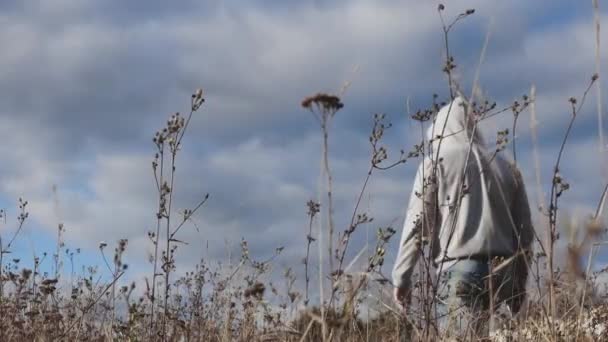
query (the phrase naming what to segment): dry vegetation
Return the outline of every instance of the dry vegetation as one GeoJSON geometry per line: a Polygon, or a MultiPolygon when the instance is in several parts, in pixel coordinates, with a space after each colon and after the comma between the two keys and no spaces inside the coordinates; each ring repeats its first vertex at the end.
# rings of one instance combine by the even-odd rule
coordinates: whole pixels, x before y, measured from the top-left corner
{"type": "MultiPolygon", "coordinates": [[[[153,251],[150,261],[150,273],[145,283],[128,285],[123,279],[129,270],[122,256],[128,245],[127,240],[118,240],[112,254],[107,243],[100,243],[99,249],[104,261],[102,265],[88,267],[87,272],[66,279],[60,271],[63,255],[72,260],[80,252],[67,250],[62,240],[63,226],[58,226],[57,249],[52,255],[36,256],[30,266],[11,257],[11,249],[28,217],[27,202],[20,199],[18,225],[9,236],[3,231],[0,240],[0,341],[367,341],[438,340],[449,336],[437,326],[443,315],[437,299],[438,280],[424,239],[420,240],[421,265],[414,277],[414,290],[407,316],[390,299],[391,286],[383,268],[385,249],[398,228],[378,227],[376,247],[362,270],[353,271],[348,268],[349,243],[361,226],[374,223],[371,214],[359,208],[371,177],[378,173],[430,155],[430,143],[421,135],[419,144],[400,151],[397,158],[391,158],[382,138],[390,126],[384,115],[375,115],[369,139],[371,154],[364,181],[347,227],[336,227],[334,221],[332,174],[328,154],[332,120],[343,107],[342,99],[330,94],[318,94],[305,98],[300,105],[312,113],[321,128],[323,184],[317,199],[308,202],[308,230],[302,232],[303,263],[286,270],[280,287],[270,275],[274,259],[283,249],[277,248],[269,260],[255,260],[249,253],[246,240],[241,242],[240,262],[228,266],[201,260],[193,271],[176,270],[175,257],[181,244],[179,232],[210,198],[202,195],[200,202],[177,217],[173,209],[175,171],[182,143],[191,118],[205,104],[202,89],[192,94],[189,115],[174,114],[152,139],[155,149],[152,164],[159,205],[153,211],[158,224],[148,235],[153,251]],[[42,264],[52,264],[54,272],[41,272],[42,264]],[[294,269],[301,267],[305,277],[297,280],[294,269]],[[110,272],[110,281],[98,275],[110,272]],[[367,317],[361,314],[365,311],[373,313],[367,317]]],[[[598,341],[608,339],[608,307],[605,285],[599,281],[606,270],[592,271],[593,258],[604,245],[606,227],[601,219],[608,186],[599,195],[596,214],[583,222],[572,223],[559,213],[559,200],[570,187],[559,169],[571,129],[588,93],[599,77],[595,73],[580,100],[570,98],[571,119],[549,178],[551,192],[548,205],[540,203],[534,252],[521,251],[529,271],[528,295],[520,312],[516,316],[501,306],[491,313],[492,341],[598,341]],[[568,265],[556,265],[555,246],[566,231],[580,239],[568,241],[568,265]]],[[[513,126],[498,132],[494,153],[501,153],[512,142],[513,162],[517,162],[515,140],[508,138],[516,133],[518,119],[525,114],[535,115],[533,91],[503,108],[486,99],[471,100],[469,111],[479,122],[500,115],[513,115],[513,126]]],[[[448,23],[444,19],[445,6],[437,8],[443,24],[445,51],[445,71],[451,99],[461,92],[452,75],[456,67],[455,58],[450,54],[449,35],[458,22],[473,14],[475,10],[467,10],[448,23]]],[[[444,104],[434,95],[429,108],[417,111],[410,116],[423,131],[444,104]]],[[[511,260],[497,260],[498,267],[511,260]]]]}

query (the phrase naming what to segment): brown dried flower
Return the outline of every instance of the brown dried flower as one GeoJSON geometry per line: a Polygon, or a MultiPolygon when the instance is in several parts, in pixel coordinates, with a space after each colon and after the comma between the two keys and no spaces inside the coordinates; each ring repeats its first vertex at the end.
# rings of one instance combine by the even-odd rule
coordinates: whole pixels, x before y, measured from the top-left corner
{"type": "Polygon", "coordinates": [[[302,107],[312,110],[312,106],[315,105],[322,109],[326,111],[332,112],[336,112],[344,106],[339,97],[333,95],[322,93],[317,93],[316,95],[310,96],[305,98],[301,103],[302,107]]]}

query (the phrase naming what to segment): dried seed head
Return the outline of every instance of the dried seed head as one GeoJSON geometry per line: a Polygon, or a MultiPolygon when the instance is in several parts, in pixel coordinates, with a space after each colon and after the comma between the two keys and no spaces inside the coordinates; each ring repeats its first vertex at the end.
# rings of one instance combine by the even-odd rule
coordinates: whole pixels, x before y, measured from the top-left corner
{"type": "Polygon", "coordinates": [[[323,93],[317,93],[316,95],[310,96],[305,98],[301,104],[303,108],[312,109],[312,105],[316,105],[322,109],[327,111],[336,112],[343,107],[343,103],[341,102],[340,98],[334,95],[327,94],[323,93]]]}

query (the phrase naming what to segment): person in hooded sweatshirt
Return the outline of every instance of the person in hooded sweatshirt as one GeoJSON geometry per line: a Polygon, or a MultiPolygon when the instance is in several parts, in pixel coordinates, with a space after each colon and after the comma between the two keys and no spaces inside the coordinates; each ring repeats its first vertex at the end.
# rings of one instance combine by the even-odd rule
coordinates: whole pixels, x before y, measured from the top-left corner
{"type": "Polygon", "coordinates": [[[435,300],[440,304],[447,304],[448,315],[440,323],[443,334],[476,337],[487,334],[488,326],[487,322],[491,292],[495,309],[503,301],[513,313],[517,313],[525,296],[525,284],[527,276],[528,257],[534,236],[529,205],[522,177],[517,167],[494,150],[486,150],[481,134],[475,127],[475,121],[467,111],[467,103],[462,97],[458,97],[439,111],[427,134],[432,144],[431,152],[421,163],[415,177],[404,224],[398,252],[392,274],[395,300],[405,309],[413,284],[412,274],[423,249],[428,249],[438,276],[435,300]]]}

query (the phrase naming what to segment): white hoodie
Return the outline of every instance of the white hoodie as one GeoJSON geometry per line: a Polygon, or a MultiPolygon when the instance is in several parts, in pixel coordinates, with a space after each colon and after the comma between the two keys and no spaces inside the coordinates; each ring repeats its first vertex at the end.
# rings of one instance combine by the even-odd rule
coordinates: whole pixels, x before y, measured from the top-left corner
{"type": "Polygon", "coordinates": [[[441,269],[446,269],[454,260],[470,258],[485,258],[499,256],[512,257],[520,248],[526,250],[531,247],[533,236],[529,205],[521,174],[514,165],[503,158],[501,154],[487,151],[479,133],[474,128],[474,121],[466,111],[466,101],[459,97],[441,109],[427,133],[432,142],[432,158],[426,158],[419,167],[414,181],[399,248],[392,276],[395,287],[410,288],[410,279],[421,252],[420,240],[430,245],[435,264],[447,263],[441,269]],[[436,170],[436,181],[432,181],[434,165],[436,170]],[[461,185],[463,179],[466,188],[463,192],[461,185]],[[458,207],[459,196],[461,200],[458,207]]]}

